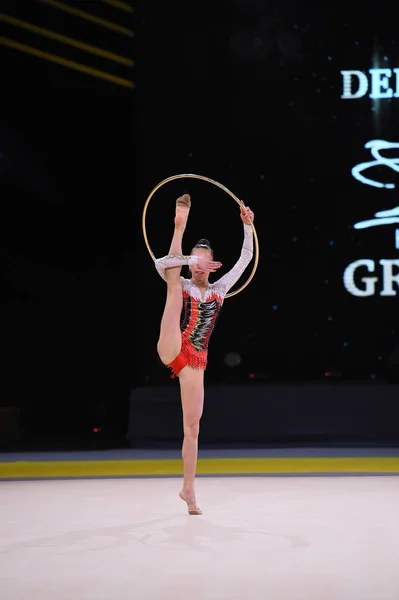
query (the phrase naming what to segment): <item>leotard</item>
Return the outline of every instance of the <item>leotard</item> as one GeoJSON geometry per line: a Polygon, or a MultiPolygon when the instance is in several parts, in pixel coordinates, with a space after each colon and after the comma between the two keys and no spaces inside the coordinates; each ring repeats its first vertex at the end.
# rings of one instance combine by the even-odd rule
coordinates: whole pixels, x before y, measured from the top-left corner
{"type": "MultiPolygon", "coordinates": [[[[253,231],[251,225],[244,224],[244,239],[239,259],[229,272],[213,283],[209,283],[203,295],[200,290],[190,279],[180,277],[183,297],[183,310],[181,323],[182,345],[181,351],[174,361],[168,365],[172,372],[172,377],[176,376],[183,367],[187,365],[192,368],[205,370],[207,365],[208,344],[225,297],[228,292],[240,278],[253,257],[253,231]]],[[[165,273],[166,269],[179,266],[197,264],[199,256],[193,255],[188,256],[182,255],[168,255],[164,257],[156,259],[155,266],[161,277],[166,281],[165,273]]]]}

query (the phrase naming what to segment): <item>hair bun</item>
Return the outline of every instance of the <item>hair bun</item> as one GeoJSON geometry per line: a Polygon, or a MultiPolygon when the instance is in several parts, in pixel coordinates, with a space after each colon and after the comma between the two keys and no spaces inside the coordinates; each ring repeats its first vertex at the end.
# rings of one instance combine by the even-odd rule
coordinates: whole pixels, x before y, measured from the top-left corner
{"type": "Polygon", "coordinates": [[[196,245],[197,247],[200,246],[206,246],[210,248],[211,246],[209,240],[203,238],[199,240],[196,245]]]}
{"type": "Polygon", "coordinates": [[[214,253],[211,247],[209,240],[202,238],[196,243],[193,249],[204,249],[210,252],[213,258],[214,253]]]}

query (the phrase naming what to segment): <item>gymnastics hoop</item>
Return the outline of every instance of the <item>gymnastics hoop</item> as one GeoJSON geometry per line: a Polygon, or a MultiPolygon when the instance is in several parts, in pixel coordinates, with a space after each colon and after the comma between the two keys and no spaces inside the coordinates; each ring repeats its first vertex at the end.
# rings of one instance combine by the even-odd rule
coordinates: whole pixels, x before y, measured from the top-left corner
{"type": "MultiPolygon", "coordinates": [[[[199,179],[215,185],[232,197],[239,206],[243,206],[243,202],[236,197],[230,190],[220,183],[207,177],[195,174],[179,174],[177,175],[171,176],[165,179],[156,185],[150,193],[146,200],[143,211],[142,218],[142,227],[145,243],[149,253],[153,260],[155,261],[156,259],[149,244],[146,229],[146,215],[148,206],[153,196],[159,188],[171,181],[186,178],[199,179]]],[[[257,268],[259,259],[259,242],[254,224],[251,219],[251,225],[253,230],[255,250],[255,259],[252,271],[248,279],[241,287],[234,291],[226,294],[225,298],[228,298],[238,294],[250,283],[253,278],[257,268]]]]}

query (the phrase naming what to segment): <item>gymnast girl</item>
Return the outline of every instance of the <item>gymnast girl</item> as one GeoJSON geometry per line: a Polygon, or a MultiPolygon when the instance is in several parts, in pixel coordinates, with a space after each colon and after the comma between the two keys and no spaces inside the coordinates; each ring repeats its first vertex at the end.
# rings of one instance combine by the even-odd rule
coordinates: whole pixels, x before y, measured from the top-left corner
{"type": "Polygon", "coordinates": [[[183,255],[182,242],[192,201],[187,193],[176,200],[174,232],[168,255],[155,261],[155,267],[167,285],[166,301],[160,327],[160,332],[157,348],[160,359],[170,369],[172,377],[178,377],[179,381],[183,416],[183,438],[182,453],[184,474],[183,487],[178,496],[187,504],[189,515],[201,515],[202,511],[196,504],[195,482],[198,448],[199,425],[203,410],[204,398],[204,374],[207,364],[208,343],[225,296],[241,276],[253,257],[253,230],[250,222],[254,219],[254,213],[242,203],[240,207],[240,215],[245,233],[240,258],[230,271],[213,283],[208,281],[209,274],[217,272],[223,263],[214,260],[214,254],[208,240],[202,238],[193,248],[190,255],[183,255]],[[191,273],[191,278],[181,277],[181,268],[187,264],[191,273]]]}

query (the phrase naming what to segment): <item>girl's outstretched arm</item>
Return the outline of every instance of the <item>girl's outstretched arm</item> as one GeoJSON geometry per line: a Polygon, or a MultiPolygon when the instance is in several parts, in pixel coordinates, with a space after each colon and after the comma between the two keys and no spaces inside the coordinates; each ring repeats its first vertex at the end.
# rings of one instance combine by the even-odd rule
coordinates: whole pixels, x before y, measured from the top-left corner
{"type": "Polygon", "coordinates": [[[180,266],[196,264],[198,263],[198,256],[192,255],[193,256],[175,255],[168,255],[161,258],[155,259],[155,267],[161,277],[166,281],[165,273],[167,269],[180,266]]]}
{"type": "Polygon", "coordinates": [[[251,224],[250,224],[254,217],[253,212],[248,207],[242,206],[240,209],[240,216],[243,222],[244,232],[244,238],[241,253],[239,259],[229,272],[215,282],[215,287],[220,290],[221,295],[226,295],[239,279],[253,258],[253,230],[251,224]]]}

